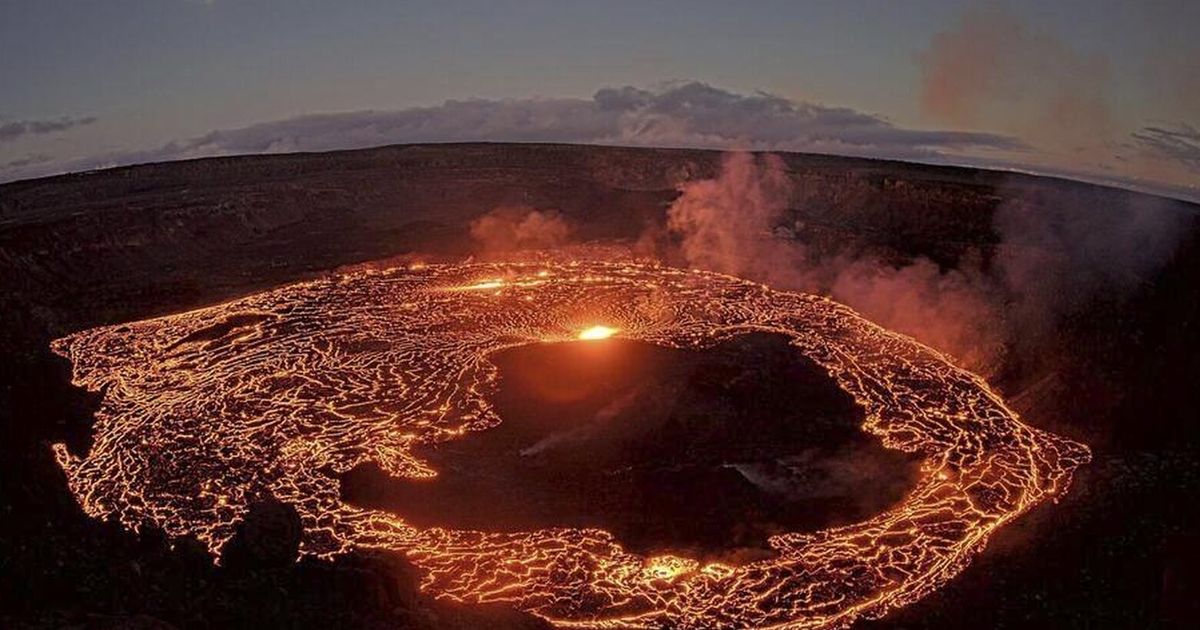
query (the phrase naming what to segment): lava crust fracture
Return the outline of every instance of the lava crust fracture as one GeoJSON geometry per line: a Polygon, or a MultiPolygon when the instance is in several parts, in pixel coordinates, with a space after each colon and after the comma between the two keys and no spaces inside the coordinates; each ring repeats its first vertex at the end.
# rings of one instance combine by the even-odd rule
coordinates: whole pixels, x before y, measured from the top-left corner
{"type": "Polygon", "coordinates": [[[425,573],[424,590],[465,602],[503,601],[566,627],[840,627],[926,596],[962,570],[995,529],[1039,503],[1066,491],[1073,469],[1090,459],[1087,447],[1023,424],[981,380],[919,343],[871,324],[846,307],[819,297],[782,292],[724,275],[629,262],[469,264],[359,272],[284,287],[209,308],[128,324],[87,330],[56,341],[53,348],[73,361],[75,384],[104,393],[91,450],[82,459],[56,444],[56,455],[82,508],[96,518],[116,517],[131,529],[150,522],[173,535],[197,535],[215,553],[230,537],[249,504],[268,493],[297,507],[304,525],[302,552],[325,557],[365,546],[402,551],[425,573]],[[416,445],[464,438],[502,422],[488,402],[498,377],[488,355],[517,345],[572,340],[596,325],[623,337],[673,347],[702,348],[750,331],[781,333],[829,374],[866,411],[863,429],[891,447],[923,456],[920,481],[900,504],[865,521],[808,534],[788,533],[770,539],[775,556],[735,566],[672,555],[645,557],[627,551],[605,530],[560,528],[511,533],[414,528],[397,515],[354,507],[340,500],[337,475],[371,460],[396,477],[428,477],[438,473],[411,453],[416,445]]]}

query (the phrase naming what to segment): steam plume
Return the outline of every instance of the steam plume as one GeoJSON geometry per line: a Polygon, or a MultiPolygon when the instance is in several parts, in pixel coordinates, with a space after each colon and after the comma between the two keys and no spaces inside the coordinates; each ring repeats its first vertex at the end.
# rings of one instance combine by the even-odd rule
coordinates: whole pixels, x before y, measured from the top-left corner
{"type": "Polygon", "coordinates": [[[483,254],[501,253],[525,249],[554,249],[567,243],[571,230],[569,223],[555,210],[541,210],[525,207],[499,207],[471,222],[470,233],[480,246],[483,254]]]}
{"type": "Polygon", "coordinates": [[[848,305],[885,327],[908,334],[955,357],[962,364],[986,374],[997,367],[1004,353],[1052,331],[1056,319],[1085,307],[1100,291],[1119,296],[1140,285],[1168,259],[1176,244],[1185,218],[1158,206],[1152,197],[1113,205],[1102,191],[1044,198],[1038,192],[1015,189],[1002,195],[1010,199],[994,210],[991,227],[1000,240],[995,246],[970,249],[952,270],[923,257],[902,258],[849,244],[832,253],[806,242],[790,228],[808,209],[796,206],[806,198],[778,156],[737,153],[727,155],[718,178],[681,184],[679,197],[668,210],[667,227],[678,243],[676,254],[687,264],[747,277],[779,287],[827,295],[848,305]]]}
{"type": "Polygon", "coordinates": [[[1098,136],[1106,137],[1114,128],[1110,103],[1111,81],[1108,59],[1100,55],[1086,55],[1073,50],[1051,35],[1029,27],[1024,21],[1000,6],[967,11],[954,28],[938,34],[919,58],[922,74],[921,96],[923,109],[932,119],[959,125],[972,125],[984,120],[1028,138],[1035,137],[1069,149],[1093,144],[1098,136]]]}

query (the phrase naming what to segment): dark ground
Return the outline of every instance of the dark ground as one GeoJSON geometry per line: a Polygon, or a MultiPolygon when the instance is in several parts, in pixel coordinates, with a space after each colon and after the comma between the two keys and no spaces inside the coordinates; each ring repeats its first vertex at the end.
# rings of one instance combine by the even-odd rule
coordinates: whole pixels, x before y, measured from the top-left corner
{"type": "MultiPolygon", "coordinates": [[[[559,209],[579,227],[579,239],[633,238],[661,218],[680,178],[711,177],[719,165],[718,153],[546,145],[450,145],[397,147],[325,154],[224,158],[118,169],[0,185],[0,627],[141,627],[319,626],[334,627],[516,627],[536,622],[505,610],[455,607],[431,601],[415,592],[411,570],[395,555],[355,553],[332,562],[292,561],[295,523],[287,506],[259,505],[216,569],[190,541],[178,541],[172,548],[153,530],[135,534],[84,517],[46,445],[58,441],[87,448],[90,401],[67,384],[68,365],[47,352],[48,341],[73,330],[184,310],[308,277],[339,266],[413,252],[453,258],[469,252],[468,219],[502,204],[559,209]]],[[[993,627],[1113,628],[1192,627],[1200,613],[1200,542],[1193,503],[1200,486],[1196,412],[1200,398],[1200,242],[1195,205],[1173,204],[1189,217],[1185,234],[1162,270],[1124,294],[1096,294],[1054,323],[1055,335],[1010,356],[994,381],[1029,422],[1090,444],[1094,461],[1078,472],[1070,494],[1004,528],[966,571],[930,597],[863,627],[930,628],[993,627]]],[[[1006,195],[1032,193],[1048,209],[1067,203],[1111,213],[1144,199],[1143,195],[1015,174],[790,154],[786,163],[809,194],[798,214],[810,243],[868,248],[898,259],[921,254],[951,268],[967,248],[992,245],[991,215],[1006,195]]]]}

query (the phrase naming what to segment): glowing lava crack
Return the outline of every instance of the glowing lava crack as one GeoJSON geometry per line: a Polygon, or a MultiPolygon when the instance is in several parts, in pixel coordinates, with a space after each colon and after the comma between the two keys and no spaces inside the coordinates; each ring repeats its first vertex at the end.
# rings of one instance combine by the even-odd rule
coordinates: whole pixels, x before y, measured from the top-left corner
{"type": "Polygon", "coordinates": [[[422,587],[435,594],[468,602],[503,601],[559,624],[595,627],[842,627],[861,616],[877,616],[928,594],[962,570],[996,528],[1067,487],[1073,470],[1090,457],[1086,447],[1023,424],[983,382],[926,347],[873,325],[841,305],[812,296],[781,292],[723,275],[637,264],[591,263],[430,266],[418,270],[366,271],[272,290],[226,304],[146,321],[89,330],[55,341],[53,348],[73,360],[75,383],[106,394],[97,416],[94,446],[82,460],[55,446],[73,493],[92,517],[117,517],[128,528],[151,522],[173,535],[196,535],[215,552],[231,536],[248,503],[268,493],[297,506],[305,527],[302,552],[326,557],[358,546],[402,550],[427,575],[422,587]],[[739,566],[708,564],[677,556],[644,557],[627,552],[605,530],[554,529],[509,533],[414,528],[396,516],[343,504],[335,474],[372,460],[394,476],[420,477],[437,474],[411,454],[414,445],[458,438],[500,423],[487,400],[498,378],[489,354],[518,344],[618,336],[674,347],[704,347],[749,331],[785,333],[802,353],[823,367],[867,412],[863,428],[888,446],[924,456],[920,482],[899,505],[864,522],[808,534],[783,534],[770,539],[777,556],[739,566]]]}

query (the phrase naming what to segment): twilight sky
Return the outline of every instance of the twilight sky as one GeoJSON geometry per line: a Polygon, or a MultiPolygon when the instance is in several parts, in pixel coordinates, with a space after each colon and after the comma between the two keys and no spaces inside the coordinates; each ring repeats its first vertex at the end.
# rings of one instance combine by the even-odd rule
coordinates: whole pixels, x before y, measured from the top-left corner
{"type": "Polygon", "coordinates": [[[225,154],[363,147],[387,143],[485,140],[549,141],[810,151],[1023,169],[1146,188],[1180,196],[1200,198],[1200,2],[1186,0],[957,2],[948,0],[763,2],[505,2],[430,2],[269,0],[3,0],[0,9],[0,181],[128,163],[225,154]]]}

